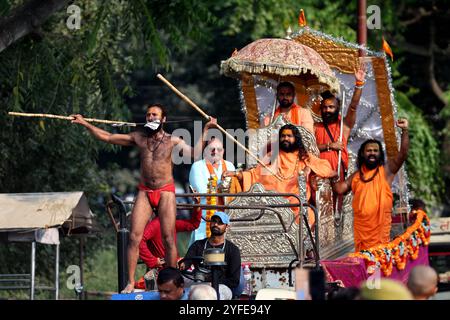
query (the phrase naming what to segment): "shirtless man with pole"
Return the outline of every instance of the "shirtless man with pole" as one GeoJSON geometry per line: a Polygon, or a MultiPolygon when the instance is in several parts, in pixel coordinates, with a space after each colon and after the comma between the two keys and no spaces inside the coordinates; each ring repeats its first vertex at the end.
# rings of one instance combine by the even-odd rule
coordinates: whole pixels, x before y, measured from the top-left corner
{"type": "Polygon", "coordinates": [[[100,141],[123,146],[136,146],[140,149],[141,175],[138,194],[131,215],[131,230],[128,248],[128,283],[121,293],[130,293],[134,291],[135,273],[139,252],[139,245],[146,224],[153,213],[157,207],[160,220],[162,238],[166,253],[165,258],[167,266],[176,267],[177,252],[174,239],[176,214],[176,204],[174,180],[172,172],[173,168],[172,155],[173,149],[179,150],[186,156],[201,155],[208,129],[216,126],[216,119],[212,118],[204,127],[203,135],[196,145],[194,149],[181,139],[166,133],[163,129],[163,125],[166,120],[166,113],[163,106],[158,104],[153,104],[148,106],[146,114],[147,123],[144,127],[145,133],[136,131],[128,134],[112,134],[93,125],[86,121],[82,115],[73,115],[72,123],[77,123],[87,128],[92,135],[100,141]]]}

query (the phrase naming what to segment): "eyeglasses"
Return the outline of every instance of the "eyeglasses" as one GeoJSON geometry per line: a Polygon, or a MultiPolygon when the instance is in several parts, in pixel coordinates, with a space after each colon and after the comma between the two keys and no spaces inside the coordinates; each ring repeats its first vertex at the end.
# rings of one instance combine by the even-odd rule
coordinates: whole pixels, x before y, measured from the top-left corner
{"type": "Polygon", "coordinates": [[[211,219],[210,224],[213,224],[224,225],[224,223],[222,221],[212,220],[211,219]]]}

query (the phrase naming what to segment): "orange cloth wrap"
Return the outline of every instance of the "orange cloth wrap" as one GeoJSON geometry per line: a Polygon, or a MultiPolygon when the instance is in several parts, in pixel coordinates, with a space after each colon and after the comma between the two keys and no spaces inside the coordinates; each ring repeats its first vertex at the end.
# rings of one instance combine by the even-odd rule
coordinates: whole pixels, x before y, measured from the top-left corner
{"type": "MultiPolygon", "coordinates": [[[[311,168],[311,170],[319,176],[325,178],[334,176],[335,174],[327,160],[320,159],[311,154],[309,154],[307,159],[298,161],[297,169],[294,168],[298,157],[298,152],[293,152],[289,153],[281,151],[270,167],[274,172],[280,172],[285,177],[291,177],[293,178],[280,180],[275,177],[267,170],[260,165],[248,171],[243,171],[243,191],[248,191],[253,183],[260,183],[268,190],[276,191],[282,193],[299,193],[298,182],[298,172],[302,170],[307,166],[311,168]],[[295,174],[293,174],[295,169],[295,174]]],[[[311,225],[314,223],[314,215],[311,209],[309,209],[309,221],[311,225]]],[[[298,204],[297,198],[289,197],[288,199],[291,204],[298,204]]],[[[307,199],[309,200],[311,193],[309,183],[307,183],[307,199]]],[[[263,163],[269,163],[270,154],[263,159],[263,163]]],[[[298,208],[290,208],[296,213],[298,212],[298,208]]],[[[298,224],[298,217],[296,221],[298,224]]]]}
{"type": "MultiPolygon", "coordinates": [[[[314,121],[311,114],[310,110],[306,108],[301,107],[295,104],[293,104],[290,110],[285,115],[285,116],[292,124],[302,126],[309,130],[312,133],[314,133],[314,121]]],[[[280,107],[277,107],[274,113],[274,115],[273,119],[275,119],[280,113],[281,112],[280,107]]]]}
{"type": "MultiPolygon", "coordinates": [[[[367,249],[376,245],[387,243],[390,241],[391,215],[393,203],[393,196],[389,185],[385,177],[385,170],[383,166],[379,166],[379,171],[375,176],[373,180],[365,183],[361,179],[359,174],[355,175],[352,182],[352,190],[354,194],[353,200],[354,222],[354,230],[355,252],[362,250],[367,249]]],[[[363,164],[362,171],[366,180],[373,176],[376,169],[368,170],[363,164]]]]}
{"type": "MultiPolygon", "coordinates": [[[[315,135],[317,144],[327,144],[332,142],[323,124],[324,123],[315,123],[315,135]]],[[[328,160],[330,163],[332,168],[337,171],[338,163],[338,151],[334,150],[324,151],[320,153],[320,158],[328,160]]],[[[328,127],[334,139],[334,142],[338,142],[340,133],[340,122],[339,120],[335,123],[329,124],[328,127]]],[[[348,159],[347,140],[344,135],[342,140],[343,148],[341,154],[345,170],[348,168],[348,159]]]]}

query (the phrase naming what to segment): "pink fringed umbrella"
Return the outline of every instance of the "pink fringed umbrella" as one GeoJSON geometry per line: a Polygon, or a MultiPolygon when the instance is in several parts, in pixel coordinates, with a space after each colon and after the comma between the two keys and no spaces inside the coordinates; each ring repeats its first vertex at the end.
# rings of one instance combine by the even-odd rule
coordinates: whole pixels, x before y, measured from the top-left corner
{"type": "Polygon", "coordinates": [[[292,40],[282,39],[261,39],[253,42],[236,52],[228,59],[222,62],[221,67],[222,72],[228,76],[237,77],[241,78],[242,73],[263,75],[276,80],[290,81],[303,86],[307,88],[312,85],[319,85],[324,86],[333,92],[339,92],[339,82],[334,73],[326,62],[316,51],[311,48],[292,40]]]}

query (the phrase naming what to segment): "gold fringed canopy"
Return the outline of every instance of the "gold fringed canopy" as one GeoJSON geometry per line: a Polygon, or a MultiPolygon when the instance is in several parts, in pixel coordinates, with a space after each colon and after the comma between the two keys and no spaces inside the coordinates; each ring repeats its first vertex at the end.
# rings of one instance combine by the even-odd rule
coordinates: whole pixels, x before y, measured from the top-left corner
{"type": "Polygon", "coordinates": [[[284,39],[270,38],[256,40],[235,53],[228,59],[222,62],[221,66],[221,70],[225,75],[240,78],[243,73],[263,75],[279,81],[280,77],[285,81],[293,80],[294,83],[307,87],[311,85],[319,84],[327,87],[333,92],[339,93],[340,89],[339,81],[323,58],[314,50],[295,41],[284,39]]]}
{"type": "Polygon", "coordinates": [[[254,83],[253,78],[249,73],[243,73],[241,79],[241,84],[244,98],[247,111],[247,128],[255,129],[259,127],[258,111],[257,104],[257,99],[254,87],[254,83]]]}

